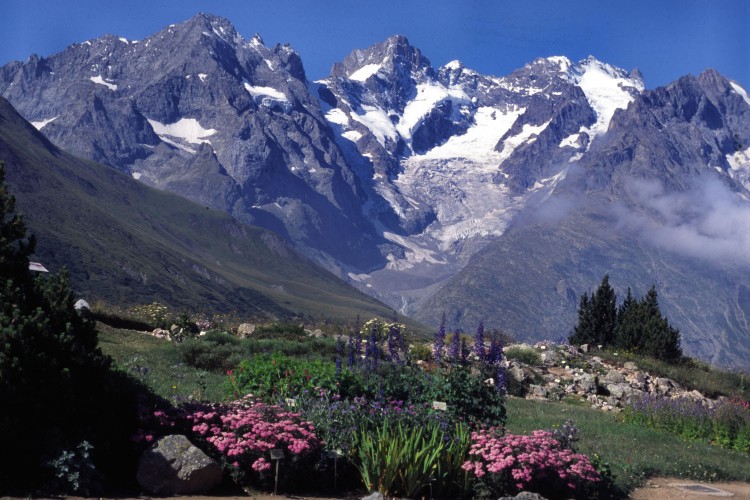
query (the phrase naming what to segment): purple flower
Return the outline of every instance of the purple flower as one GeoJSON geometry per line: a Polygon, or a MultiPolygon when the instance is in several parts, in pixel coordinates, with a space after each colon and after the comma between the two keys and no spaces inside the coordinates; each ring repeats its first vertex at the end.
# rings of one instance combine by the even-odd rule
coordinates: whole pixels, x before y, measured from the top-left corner
{"type": "Polygon", "coordinates": [[[485,359],[485,346],[484,329],[484,325],[481,321],[476,332],[474,349],[477,356],[480,362],[483,362],[485,359]]]}
{"type": "Polygon", "coordinates": [[[440,363],[442,357],[442,353],[445,343],[445,323],[446,319],[445,317],[445,313],[443,313],[438,331],[435,335],[434,339],[433,348],[433,358],[436,364],[440,363]]]}

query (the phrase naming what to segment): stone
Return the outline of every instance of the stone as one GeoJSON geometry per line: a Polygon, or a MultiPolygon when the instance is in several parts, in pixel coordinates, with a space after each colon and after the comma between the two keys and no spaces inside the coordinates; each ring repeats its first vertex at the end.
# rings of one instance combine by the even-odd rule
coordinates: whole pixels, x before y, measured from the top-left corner
{"type": "Polygon", "coordinates": [[[382,493],[378,492],[374,492],[370,494],[361,498],[361,500],[383,500],[384,497],[383,497],[382,493]]]}
{"type": "Polygon", "coordinates": [[[79,300],[75,302],[74,307],[76,311],[80,312],[83,310],[90,311],[90,307],[89,303],[85,300],[83,299],[79,299],[79,300]]]}
{"type": "Polygon", "coordinates": [[[136,478],[140,486],[150,494],[167,496],[176,495],[182,495],[205,494],[222,482],[223,474],[221,467],[193,444],[183,435],[168,435],[157,440],[155,444],[141,455],[138,466],[136,478]]]}
{"type": "Polygon", "coordinates": [[[633,393],[633,390],[628,383],[617,383],[606,385],[606,388],[612,397],[618,400],[622,400],[624,397],[629,396],[633,393]]]}
{"type": "Polygon", "coordinates": [[[510,376],[519,383],[523,383],[529,379],[529,375],[526,370],[518,364],[513,361],[507,371],[510,376]]]}
{"type": "Polygon", "coordinates": [[[627,362],[623,365],[625,369],[632,370],[638,370],[638,366],[633,362],[627,362]]]}
{"type": "Polygon", "coordinates": [[[151,335],[157,338],[164,339],[169,339],[169,332],[160,328],[155,328],[151,333],[151,335]]]}
{"type": "Polygon", "coordinates": [[[588,353],[590,349],[590,348],[589,344],[582,344],[580,347],[581,352],[586,353],[588,353]]]}
{"type": "Polygon", "coordinates": [[[248,323],[241,323],[237,328],[237,335],[243,338],[248,337],[253,334],[256,328],[256,325],[248,323]]]}
{"type": "Polygon", "coordinates": [[[545,398],[548,396],[548,392],[546,388],[540,385],[533,384],[529,386],[529,392],[533,397],[540,398],[545,398]]]}
{"type": "Polygon", "coordinates": [[[612,369],[605,376],[603,381],[604,383],[619,384],[625,382],[625,377],[622,373],[617,370],[612,369]]]}
{"type": "Polygon", "coordinates": [[[597,387],[596,381],[594,376],[588,373],[583,373],[576,375],[575,380],[577,388],[578,386],[579,391],[585,394],[596,393],[597,387]]]}
{"type": "Polygon", "coordinates": [[[640,371],[635,371],[626,375],[626,381],[635,387],[641,390],[645,389],[648,380],[647,375],[640,371]]]}
{"type": "Polygon", "coordinates": [[[541,358],[543,363],[548,366],[555,366],[561,364],[565,359],[563,355],[559,351],[555,350],[549,350],[541,353],[541,358]]]}
{"type": "Polygon", "coordinates": [[[542,496],[537,493],[527,491],[523,491],[519,493],[514,497],[510,496],[500,497],[499,500],[546,500],[546,498],[542,496]]]}

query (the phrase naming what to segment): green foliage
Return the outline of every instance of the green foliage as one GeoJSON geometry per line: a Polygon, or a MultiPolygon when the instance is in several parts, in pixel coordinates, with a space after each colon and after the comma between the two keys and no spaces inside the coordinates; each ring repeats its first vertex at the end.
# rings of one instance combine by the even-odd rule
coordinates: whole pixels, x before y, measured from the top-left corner
{"type": "Polygon", "coordinates": [[[453,368],[439,376],[435,382],[434,396],[436,400],[443,401],[447,403],[449,413],[454,420],[464,419],[472,423],[477,423],[490,426],[500,426],[504,425],[506,417],[503,395],[489,382],[495,377],[490,368],[483,368],[473,373],[471,367],[453,367],[453,368]]]}
{"type": "Polygon", "coordinates": [[[254,339],[270,339],[293,340],[300,341],[304,340],[306,336],[303,325],[291,323],[268,323],[270,324],[258,325],[252,335],[254,339]]]}
{"type": "Polygon", "coordinates": [[[509,360],[514,360],[533,366],[540,366],[542,362],[540,354],[535,350],[533,348],[519,345],[514,345],[507,348],[504,353],[505,357],[509,360]]]}
{"type": "Polygon", "coordinates": [[[91,459],[90,451],[93,447],[89,442],[83,441],[73,450],[65,450],[56,458],[47,464],[54,476],[51,486],[53,491],[60,493],[88,496],[100,491],[102,478],[91,459]]]}
{"type": "Polygon", "coordinates": [[[226,388],[227,397],[239,398],[251,393],[257,398],[273,402],[286,398],[292,398],[306,391],[325,389],[330,390],[336,387],[335,369],[333,363],[327,362],[301,360],[274,353],[270,355],[264,354],[256,356],[249,360],[243,360],[236,369],[228,373],[226,388]]]}
{"type": "Polygon", "coordinates": [[[610,345],[614,340],[617,317],[617,311],[616,296],[614,290],[609,283],[609,276],[605,275],[601,283],[589,300],[587,293],[583,293],[578,311],[579,321],[570,337],[570,343],[577,344],[610,345]]]}
{"type": "Polygon", "coordinates": [[[33,248],[33,238],[24,241],[25,227],[20,217],[13,213],[14,203],[4,184],[4,170],[0,163],[0,397],[4,409],[0,414],[0,449],[14,452],[0,454],[0,488],[22,488],[41,484],[41,464],[85,440],[95,445],[101,463],[122,458],[122,445],[128,442],[123,434],[135,419],[135,406],[130,384],[116,379],[109,370],[111,360],[99,350],[95,323],[84,314],[79,314],[73,306],[74,298],[70,290],[67,271],[48,278],[34,277],[28,267],[28,258],[33,248]]]}
{"type": "MultiPolygon", "coordinates": [[[[424,426],[414,428],[405,424],[401,421],[387,418],[374,431],[362,426],[355,440],[356,465],[360,472],[364,485],[368,491],[377,491],[386,496],[402,496],[408,498],[418,498],[427,488],[432,480],[441,480],[446,476],[445,463],[440,462],[446,448],[451,446],[446,443],[444,432],[439,422],[430,422],[424,426]]],[[[464,444],[456,444],[452,451],[453,456],[464,444]]],[[[468,448],[468,433],[464,430],[459,436],[465,438],[468,448]]]]}
{"type": "Polygon", "coordinates": [[[581,298],[578,313],[578,322],[569,338],[570,344],[593,344],[607,347],[612,346],[649,355],[659,359],[674,362],[678,361],[682,356],[679,331],[671,326],[659,309],[656,290],[653,286],[642,300],[634,298],[629,287],[625,300],[617,309],[616,296],[609,282],[608,275],[605,275],[603,281],[590,299],[585,292],[581,298]]]}

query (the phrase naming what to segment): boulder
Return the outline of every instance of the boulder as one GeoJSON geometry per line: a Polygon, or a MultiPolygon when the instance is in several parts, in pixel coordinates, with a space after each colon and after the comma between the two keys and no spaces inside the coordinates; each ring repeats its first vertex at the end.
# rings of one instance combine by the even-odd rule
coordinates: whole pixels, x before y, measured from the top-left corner
{"type": "Polygon", "coordinates": [[[559,365],[564,362],[565,358],[563,354],[557,350],[551,349],[542,353],[541,356],[542,362],[547,366],[555,366],[559,365]]]}
{"type": "Polygon", "coordinates": [[[181,495],[204,494],[222,482],[223,473],[219,465],[194,445],[184,435],[170,435],[161,438],[150,448],[143,453],[139,461],[136,478],[140,486],[150,494],[167,496],[174,495],[181,495]]]}
{"type": "Polygon", "coordinates": [[[79,299],[79,300],[75,302],[74,307],[76,311],[81,312],[84,310],[89,311],[90,311],[90,307],[89,303],[85,300],[83,299],[79,299]]]}
{"type": "Polygon", "coordinates": [[[237,335],[242,338],[246,338],[253,334],[256,328],[256,324],[245,323],[241,323],[237,328],[237,335]]]}
{"type": "Polygon", "coordinates": [[[628,370],[638,370],[638,369],[637,365],[633,362],[628,362],[624,363],[623,367],[628,370]]]}
{"type": "Polygon", "coordinates": [[[514,497],[510,496],[499,497],[499,500],[546,500],[546,498],[542,496],[537,493],[527,491],[523,491],[519,493],[514,497]]]}
{"type": "Polygon", "coordinates": [[[622,373],[617,370],[612,369],[605,376],[603,382],[607,384],[618,384],[625,383],[625,377],[622,373]]]}
{"type": "Polygon", "coordinates": [[[607,384],[606,388],[610,395],[617,400],[622,400],[624,397],[632,395],[633,390],[629,384],[625,383],[615,383],[613,384],[607,384]]]}
{"type": "Polygon", "coordinates": [[[597,386],[595,378],[592,374],[588,373],[582,373],[577,375],[574,379],[579,392],[586,394],[595,394],[597,390],[597,386]]]}

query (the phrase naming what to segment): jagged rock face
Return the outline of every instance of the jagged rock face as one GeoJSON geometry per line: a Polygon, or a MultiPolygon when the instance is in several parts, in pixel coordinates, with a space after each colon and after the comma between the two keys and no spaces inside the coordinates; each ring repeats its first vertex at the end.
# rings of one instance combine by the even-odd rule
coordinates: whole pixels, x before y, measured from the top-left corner
{"type": "Polygon", "coordinates": [[[0,92],[52,141],[75,154],[110,165],[152,185],[175,192],[230,213],[244,221],[268,227],[289,237],[314,256],[366,269],[383,260],[377,248],[378,239],[370,223],[362,216],[360,188],[336,145],[316,99],[309,94],[301,57],[288,46],[266,47],[258,35],[246,42],[225,19],[203,14],[170,27],[138,43],[111,36],[75,45],[49,58],[32,57],[26,64],[11,63],[0,70],[0,92]]]}
{"type": "Polygon", "coordinates": [[[394,37],[367,49],[354,51],[341,64],[335,65],[330,77],[317,83],[322,106],[349,163],[355,167],[368,198],[366,209],[383,227],[384,235],[401,249],[390,254],[387,268],[358,278],[387,301],[410,312],[449,276],[457,272],[480,247],[502,234],[519,209],[539,194],[550,192],[565,175],[570,162],[579,160],[588,150],[592,139],[604,133],[615,110],[626,106],[644,87],[639,73],[630,74],[590,58],[575,64],[563,57],[541,58],[503,78],[481,75],[455,60],[436,71],[404,37],[394,37]],[[401,279],[391,279],[397,270],[401,279]]]}

